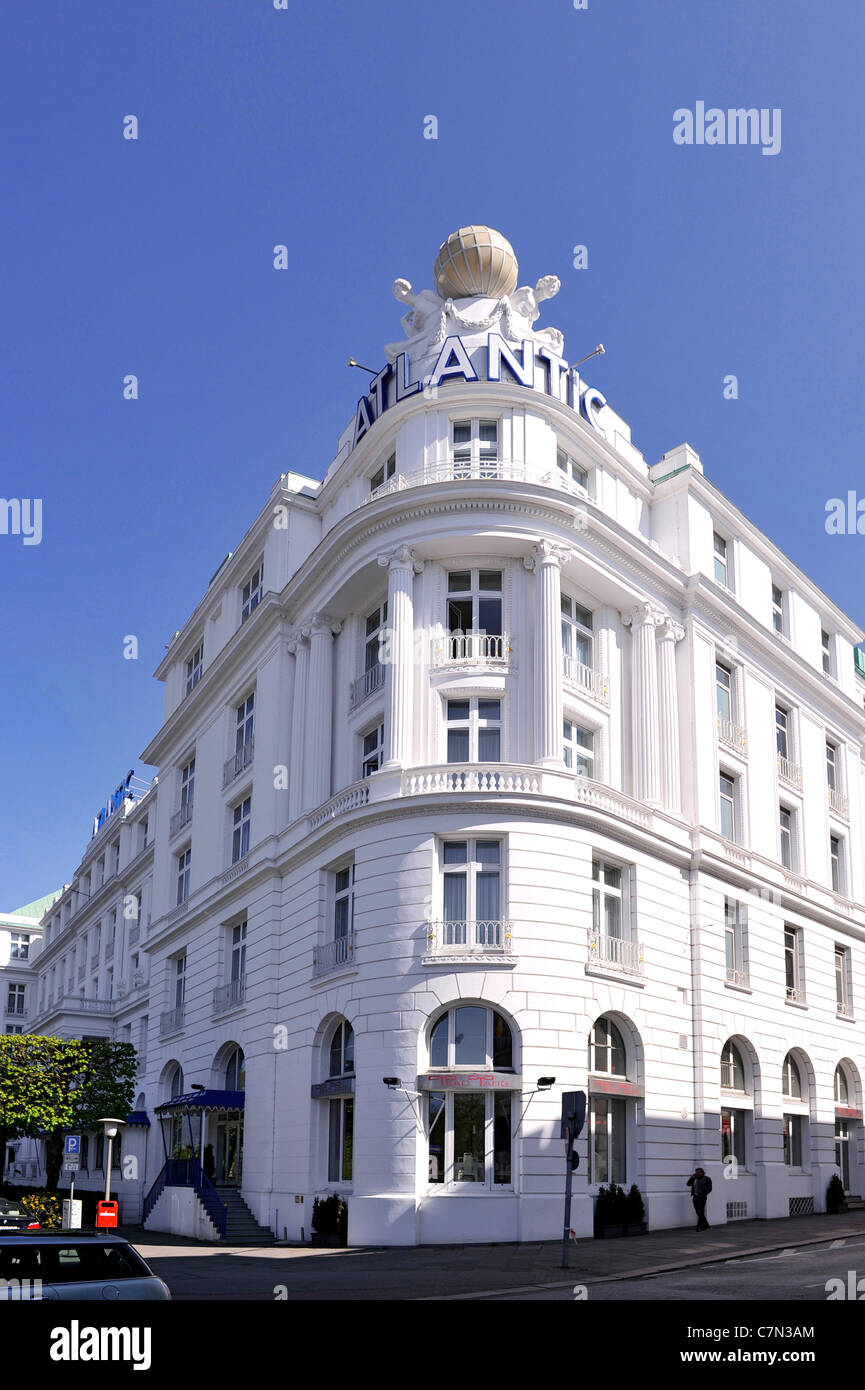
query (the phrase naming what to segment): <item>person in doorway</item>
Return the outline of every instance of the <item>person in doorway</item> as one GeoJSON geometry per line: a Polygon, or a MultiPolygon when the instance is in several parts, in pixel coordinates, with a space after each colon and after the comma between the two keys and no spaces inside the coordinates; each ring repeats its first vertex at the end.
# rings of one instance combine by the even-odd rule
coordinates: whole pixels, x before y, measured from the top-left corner
{"type": "Polygon", "coordinates": [[[692,1200],[697,1216],[696,1231],[702,1231],[710,1228],[706,1218],[705,1211],[707,1199],[712,1189],[712,1179],[705,1174],[703,1167],[698,1167],[686,1182],[691,1189],[692,1200]]]}

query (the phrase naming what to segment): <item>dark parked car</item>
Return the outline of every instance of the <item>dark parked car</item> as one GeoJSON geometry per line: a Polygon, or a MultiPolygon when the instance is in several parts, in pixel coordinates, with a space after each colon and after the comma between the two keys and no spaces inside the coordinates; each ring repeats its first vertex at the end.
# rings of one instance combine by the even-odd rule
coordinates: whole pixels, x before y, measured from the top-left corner
{"type": "Polygon", "coordinates": [[[0,1232],[12,1230],[39,1229],[39,1222],[31,1215],[25,1212],[16,1200],[0,1197],[0,1232]]]}
{"type": "Polygon", "coordinates": [[[104,1231],[30,1231],[4,1232],[0,1229],[0,1300],[30,1301],[35,1300],[107,1301],[130,1300],[169,1300],[171,1296],[166,1284],[156,1276],[131,1244],[122,1238],[104,1231]]]}

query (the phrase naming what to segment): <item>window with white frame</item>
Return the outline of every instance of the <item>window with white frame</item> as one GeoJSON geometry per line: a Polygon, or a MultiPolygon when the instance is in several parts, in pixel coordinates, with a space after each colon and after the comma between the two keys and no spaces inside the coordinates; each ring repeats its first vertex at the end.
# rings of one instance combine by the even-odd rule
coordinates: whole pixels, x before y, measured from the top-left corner
{"type": "Polygon", "coordinates": [[[5,1024],[5,1033],[8,1035],[19,1035],[23,1033],[23,1025],[17,1024],[5,1024]]]}
{"type": "Polygon", "coordinates": [[[849,1088],[847,1077],[843,1067],[840,1064],[836,1066],[834,1077],[834,1101],[836,1106],[845,1107],[850,1107],[849,1088]]]}
{"type": "Polygon", "coordinates": [[[473,568],[468,570],[456,570],[448,572],[447,607],[447,630],[450,635],[479,634],[502,636],[502,592],[503,570],[473,568]]]}
{"type": "Polygon", "coordinates": [[[832,634],[825,629],[821,629],[821,650],[822,668],[825,673],[831,676],[835,676],[835,658],[833,638],[832,634]]]}
{"type": "Polygon", "coordinates": [[[779,807],[779,831],[780,861],[783,867],[791,871],[796,871],[798,867],[797,822],[797,814],[792,808],[781,803],[779,807]]]}
{"type": "Polygon", "coordinates": [[[183,1007],[185,1003],[186,973],[187,957],[185,951],[174,958],[174,1004],[176,1010],[183,1007]]]}
{"type": "Polygon", "coordinates": [[[29,960],[31,935],[26,933],[12,932],[10,942],[10,958],[14,960],[29,960]]]}
{"type": "Polygon", "coordinates": [[[199,643],[195,650],[186,662],[186,694],[189,694],[201,678],[203,671],[203,643],[199,643]]]}
{"type": "Polygon", "coordinates": [[[394,476],[396,468],[396,455],[394,451],[386,460],[370,477],[370,492],[375,491],[394,476]]]}
{"type": "Polygon", "coordinates": [[[749,984],[747,957],[747,908],[737,901],[725,898],[724,905],[725,951],[726,983],[744,987],[749,984]]]}
{"type": "Polygon", "coordinates": [[[739,1048],[729,1039],[722,1049],[720,1069],[720,1085],[722,1090],[733,1091],[741,1093],[746,1093],[746,1076],[743,1062],[739,1048]]]}
{"type": "MultiPolygon", "coordinates": [[[[458,1191],[466,1184],[493,1190],[513,1185],[513,1120],[520,1108],[512,1105],[512,1091],[503,1087],[484,1089],[429,1090],[427,1097],[428,1171],[431,1186],[458,1191]]],[[[433,1087],[435,1072],[451,1073],[462,1068],[468,1075],[514,1073],[514,1047],[511,1026],[496,1009],[467,1003],[450,1009],[434,1023],[429,1040],[429,1073],[433,1087]]]]}
{"type": "Polygon", "coordinates": [[[719,774],[719,810],[720,832],[723,837],[735,843],[739,842],[738,778],[722,769],[719,774]]]}
{"type": "Polygon", "coordinates": [[[594,668],[593,642],[593,614],[566,593],[561,595],[561,615],[562,647],[565,660],[565,676],[570,675],[569,664],[576,663],[590,669],[594,668]]]}
{"type": "Polygon", "coordinates": [[[630,935],[630,917],[627,897],[628,879],[626,869],[595,857],[592,863],[592,880],[593,926],[595,931],[614,938],[628,939],[630,935]]]}
{"type": "Polygon", "coordinates": [[[441,847],[444,945],[500,945],[502,919],[502,841],[495,839],[444,840],[441,847]]]}
{"type": "Polygon", "coordinates": [[[244,1091],[246,1083],[245,1054],[240,1047],[235,1047],[230,1054],[225,1065],[225,1089],[231,1091],[244,1091]]]}
{"type": "Polygon", "coordinates": [[[452,445],[455,477],[483,476],[497,476],[496,462],[499,456],[498,420],[471,419],[452,421],[452,445]]]}
{"type": "Polygon", "coordinates": [[[750,1118],[747,1106],[748,1087],[745,1068],[740,1050],[732,1040],[728,1039],[721,1051],[720,1082],[722,1104],[720,1117],[721,1161],[727,1163],[732,1159],[741,1166],[745,1166],[747,1155],[748,1129],[750,1118]]]}
{"type": "Polygon", "coordinates": [[[785,761],[792,758],[791,725],[790,712],[783,706],[776,704],[775,709],[776,747],[779,758],[785,761]]]}
{"type": "Polygon", "coordinates": [[[445,709],[447,732],[447,763],[474,763],[497,762],[501,761],[502,700],[477,697],[465,699],[445,699],[445,709]]]}
{"type": "Polygon", "coordinates": [[[241,622],[246,621],[261,601],[263,593],[263,559],[258,564],[242,588],[241,593],[241,622]]]}
{"type": "Polygon", "coordinates": [[[595,777],[595,732],[579,725],[573,720],[565,718],[563,722],[563,756],[566,767],[573,769],[579,775],[591,778],[595,777]]]}
{"type": "Polygon", "coordinates": [[[747,1141],[748,1111],[737,1107],[722,1107],[720,1116],[721,1160],[727,1165],[732,1158],[740,1166],[744,1167],[746,1163],[747,1141]]]}
{"type": "Polygon", "coordinates": [[[191,865],[191,847],[187,846],[184,850],[180,851],[176,857],[177,865],[176,892],[176,904],[178,905],[186,901],[189,897],[191,865]]]}
{"type": "MultiPolygon", "coordinates": [[[[590,1185],[612,1182],[624,1184],[627,1176],[627,1138],[629,1111],[636,1103],[632,1100],[593,1093],[590,1088],[587,1118],[588,1181],[590,1185]]],[[[627,1056],[623,1037],[616,1023],[610,1018],[602,1017],[597,1019],[589,1035],[588,1068],[590,1074],[627,1078],[627,1056]]]]}
{"type": "Polygon", "coordinates": [[[230,971],[229,978],[232,983],[242,981],[245,977],[247,934],[247,923],[245,919],[231,928],[230,951],[230,971]]]}
{"type": "Polygon", "coordinates": [[[248,853],[250,841],[251,809],[251,796],[247,796],[232,809],[232,864],[236,863],[248,853]]]}
{"type": "Polygon", "coordinates": [[[149,823],[149,819],[146,815],[140,823],[139,830],[139,850],[142,851],[147,847],[148,841],[149,823]]]}
{"type": "Polygon", "coordinates": [[[235,708],[235,755],[242,754],[245,750],[251,747],[254,735],[255,703],[255,693],[253,692],[235,708]]]}
{"type": "Polygon", "coordinates": [[[731,669],[720,661],[716,661],[715,671],[716,701],[717,712],[719,719],[732,724],[736,722],[735,691],[733,674],[731,669]]]}
{"type": "Polygon", "coordinates": [[[834,959],[836,1002],[836,1012],[840,1017],[852,1017],[852,994],[850,986],[850,972],[851,956],[848,948],[836,945],[834,949],[834,959]]]}
{"type": "MultiPolygon", "coordinates": [[[[328,1100],[328,1181],[334,1183],[351,1182],[353,1165],[353,1122],[354,1100],[353,1093],[328,1100]]],[[[355,1040],[352,1026],[343,1018],[337,1024],[331,1037],[328,1052],[328,1080],[347,1079],[355,1075],[355,1040]]]]}
{"type": "Polygon", "coordinates": [[[364,638],[364,671],[367,672],[381,665],[382,653],[381,649],[386,639],[387,631],[388,609],[386,600],[366,616],[364,638]]]}
{"type": "Polygon", "coordinates": [[[772,626],[777,635],[788,636],[786,595],[780,586],[772,583],[772,626]]]}
{"type": "Polygon", "coordinates": [[[589,488],[589,472],[582,466],[562,448],[558,448],[556,456],[557,468],[566,478],[588,492],[589,488]]]}
{"type": "Polygon", "coordinates": [[[351,863],[334,871],[332,876],[333,890],[333,940],[341,940],[350,936],[353,930],[355,865],[351,863]]]}
{"type": "Polygon", "coordinates": [[[841,793],[839,750],[837,744],[828,738],[825,743],[827,784],[830,791],[841,793]]]}
{"type": "Polygon", "coordinates": [[[8,989],[6,1011],[8,1015],[24,1015],[25,1011],[25,986],[22,984],[9,984],[8,989]]]}
{"type": "Polygon", "coordinates": [[[784,1113],[782,1117],[783,1155],[785,1166],[800,1169],[803,1165],[803,1137],[805,1117],[801,1114],[795,1113],[784,1113]]]}
{"type": "Polygon", "coordinates": [[[383,759],[384,724],[380,722],[370,731],[360,736],[361,742],[361,777],[365,779],[380,769],[383,759]]]}
{"type": "Polygon", "coordinates": [[[835,835],[830,835],[830,863],[832,890],[839,895],[846,895],[846,864],[845,843],[842,837],[835,835]]]}
{"type": "Polygon", "coordinates": [[[180,810],[191,814],[194,799],[195,769],[195,758],[193,757],[181,768],[180,787],[180,810]]]}
{"type": "Polygon", "coordinates": [[[717,532],[713,532],[714,576],[718,583],[728,588],[732,588],[732,570],[730,550],[730,546],[727,540],[717,532]]]}
{"type": "Polygon", "coordinates": [[[785,926],[784,934],[785,989],[787,1001],[793,1003],[804,1003],[805,997],[803,963],[803,939],[801,929],[785,926]]]}
{"type": "MultiPolygon", "coordinates": [[[[120,842],[119,839],[112,844],[112,872],[115,876],[119,872],[120,854],[120,842]]],[[[69,906],[67,903],[67,916],[69,911],[69,906]]]]}

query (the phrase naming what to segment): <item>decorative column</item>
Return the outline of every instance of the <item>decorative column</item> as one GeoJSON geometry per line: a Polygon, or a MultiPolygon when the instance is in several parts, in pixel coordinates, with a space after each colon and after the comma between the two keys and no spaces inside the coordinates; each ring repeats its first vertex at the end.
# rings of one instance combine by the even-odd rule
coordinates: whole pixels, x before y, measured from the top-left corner
{"type": "Polygon", "coordinates": [[[660,789],[658,671],[655,630],[664,615],[657,606],[649,602],[638,604],[631,616],[624,619],[632,631],[632,674],[633,792],[636,799],[660,805],[660,789]]]}
{"type": "Polygon", "coordinates": [[[289,777],[289,819],[294,820],[300,814],[303,788],[306,705],[310,652],[308,631],[300,630],[288,645],[289,649],[295,656],[294,687],[292,712],[289,777]]]}
{"type": "Polygon", "coordinates": [[[658,678],[660,745],[660,778],[663,801],[667,808],[676,812],[680,811],[681,792],[679,741],[678,704],[675,652],[676,643],[684,637],[684,628],[668,616],[663,616],[657,630],[658,642],[658,678]]]}
{"type": "Polygon", "coordinates": [[[561,627],[561,564],[572,552],[566,548],[542,539],[533,548],[532,556],[524,559],[525,568],[534,568],[537,576],[535,691],[537,762],[557,769],[564,767],[562,751],[563,727],[563,657],[561,627]]]}
{"type": "Polygon", "coordinates": [[[315,807],[328,799],[331,793],[331,762],[333,707],[333,637],[342,627],[325,613],[314,614],[309,624],[309,672],[308,676],[305,724],[305,753],[303,810],[315,807]]]}
{"type": "Polygon", "coordinates": [[[423,570],[423,563],[409,546],[401,545],[394,550],[377,556],[379,566],[388,570],[388,616],[389,642],[385,653],[387,661],[383,769],[409,766],[413,755],[414,653],[413,576],[423,570]]]}

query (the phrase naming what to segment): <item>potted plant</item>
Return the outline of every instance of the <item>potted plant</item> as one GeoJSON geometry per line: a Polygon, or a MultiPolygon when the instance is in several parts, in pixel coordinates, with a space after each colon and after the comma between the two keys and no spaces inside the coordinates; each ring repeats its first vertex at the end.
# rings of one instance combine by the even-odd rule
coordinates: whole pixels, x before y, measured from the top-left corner
{"type": "Polygon", "coordinates": [[[843,1184],[840,1177],[834,1173],[828,1184],[826,1198],[826,1208],[827,1214],[836,1214],[846,1209],[845,1194],[843,1184]]]}
{"type": "Polygon", "coordinates": [[[623,1188],[612,1182],[607,1189],[602,1185],[599,1189],[595,1214],[595,1235],[602,1238],[625,1233],[627,1204],[627,1198],[623,1188]]]}
{"type": "Polygon", "coordinates": [[[645,1233],[647,1226],[644,1201],[637,1185],[632,1183],[625,1199],[625,1234],[640,1234],[645,1233]]]}
{"type": "Polygon", "coordinates": [[[324,1198],[315,1198],[313,1203],[312,1222],[312,1244],[333,1247],[347,1245],[347,1205],[337,1193],[324,1198]]]}

